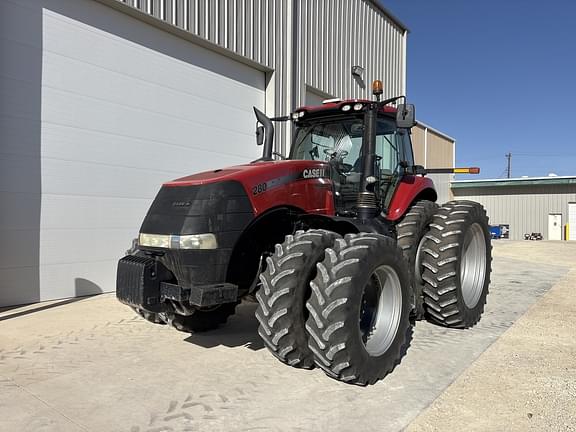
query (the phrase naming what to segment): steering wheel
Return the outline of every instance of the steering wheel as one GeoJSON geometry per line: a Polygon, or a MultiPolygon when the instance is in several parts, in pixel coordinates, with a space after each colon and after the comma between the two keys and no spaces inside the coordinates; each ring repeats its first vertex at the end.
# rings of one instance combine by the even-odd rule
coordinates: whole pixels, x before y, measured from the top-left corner
{"type": "Polygon", "coordinates": [[[336,170],[340,175],[346,176],[348,172],[352,171],[353,165],[343,162],[344,158],[350,153],[345,150],[339,152],[334,149],[326,148],[328,149],[324,149],[324,153],[329,157],[329,162],[336,170]]]}
{"type": "Polygon", "coordinates": [[[334,159],[338,156],[341,160],[348,156],[349,152],[345,150],[339,151],[333,148],[326,148],[322,151],[332,159],[334,159]]]}

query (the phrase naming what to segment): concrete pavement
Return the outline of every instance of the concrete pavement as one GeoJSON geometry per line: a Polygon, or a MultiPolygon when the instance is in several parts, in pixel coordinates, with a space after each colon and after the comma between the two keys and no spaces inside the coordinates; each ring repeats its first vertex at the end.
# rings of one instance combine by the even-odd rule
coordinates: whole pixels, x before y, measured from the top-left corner
{"type": "MultiPolygon", "coordinates": [[[[574,296],[565,297],[573,285],[572,268],[576,269],[576,244],[533,242],[495,242],[493,282],[485,315],[475,329],[451,330],[421,322],[416,325],[413,344],[400,366],[382,382],[365,389],[333,381],[317,370],[306,371],[285,367],[267,353],[257,335],[253,304],[244,304],[226,326],[218,330],[192,336],[145,322],[107,294],[28,313],[33,307],[13,309],[0,313],[0,431],[128,431],[132,432],[191,431],[298,431],[401,430],[409,425],[416,430],[470,429],[470,424],[508,430],[505,412],[491,424],[482,423],[480,410],[511,403],[498,383],[514,389],[519,379],[537,398],[557,394],[558,406],[568,413],[557,426],[571,423],[570,404],[575,402],[569,378],[574,368],[567,357],[554,358],[560,346],[564,357],[574,353],[573,327],[557,328],[550,323],[565,322],[574,311],[574,296]],[[528,365],[541,359],[542,379],[526,380],[524,375],[508,373],[509,383],[493,372],[503,369],[503,353],[492,354],[501,343],[511,356],[522,346],[534,354],[528,365]],[[502,334],[556,283],[557,287],[498,341],[502,334]],[[466,375],[487,362],[471,386],[458,387],[466,375]],[[545,313],[532,316],[535,309],[548,301],[552,302],[545,313]],[[516,340],[508,336],[527,319],[516,340]],[[441,423],[446,417],[463,419],[464,423],[441,423]],[[562,363],[567,367],[565,376],[556,367],[562,363]],[[565,305],[559,315],[557,303],[565,305]],[[545,376],[559,377],[546,382],[545,376]],[[543,330],[556,331],[552,337],[543,330]]],[[[554,403],[516,411],[537,426],[551,414],[554,403]]],[[[528,400],[528,393],[517,388],[513,397],[528,400]]],[[[518,369],[510,363],[509,371],[518,369]]]]}

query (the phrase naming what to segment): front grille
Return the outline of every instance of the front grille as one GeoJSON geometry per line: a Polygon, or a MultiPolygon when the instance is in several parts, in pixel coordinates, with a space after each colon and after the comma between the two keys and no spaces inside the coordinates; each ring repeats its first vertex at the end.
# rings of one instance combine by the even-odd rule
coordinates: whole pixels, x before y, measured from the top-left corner
{"type": "MultiPolygon", "coordinates": [[[[253,210],[249,199],[244,189],[240,183],[232,181],[204,185],[182,186],[163,186],[152,204],[141,227],[140,232],[158,234],[177,234],[182,235],[204,233],[241,232],[253,218],[253,210]]],[[[223,244],[218,238],[220,247],[233,247],[233,244],[223,244]]]]}
{"type": "Polygon", "coordinates": [[[140,246],[140,250],[154,252],[158,255],[158,260],[171,271],[180,286],[187,287],[200,284],[215,284],[225,282],[231,254],[240,236],[253,219],[254,215],[251,203],[242,185],[234,180],[201,185],[181,186],[163,186],[156,197],[142,225],[140,232],[144,233],[186,235],[204,233],[211,233],[215,235],[218,243],[218,250],[162,250],[140,246]]]}

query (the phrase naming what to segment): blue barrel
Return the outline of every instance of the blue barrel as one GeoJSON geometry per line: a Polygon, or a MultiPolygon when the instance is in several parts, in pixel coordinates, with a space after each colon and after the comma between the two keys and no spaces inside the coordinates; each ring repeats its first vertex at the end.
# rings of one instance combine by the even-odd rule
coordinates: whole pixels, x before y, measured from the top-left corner
{"type": "Polygon", "coordinates": [[[501,226],[497,225],[495,226],[490,226],[490,230],[491,238],[493,239],[497,239],[501,238],[502,235],[502,231],[501,226]]]}

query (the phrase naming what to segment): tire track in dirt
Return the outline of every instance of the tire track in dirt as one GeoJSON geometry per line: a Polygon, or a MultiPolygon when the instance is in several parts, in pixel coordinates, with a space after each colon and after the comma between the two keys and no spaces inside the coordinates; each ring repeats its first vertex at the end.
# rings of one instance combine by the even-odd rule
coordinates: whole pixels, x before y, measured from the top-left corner
{"type": "Polygon", "coordinates": [[[170,432],[207,431],[214,432],[223,431],[254,432],[258,431],[277,432],[302,432],[307,429],[299,427],[272,425],[278,421],[272,416],[249,419],[249,424],[242,424],[242,420],[236,413],[241,412],[246,403],[252,400],[249,394],[258,389],[259,385],[253,382],[250,390],[234,387],[227,395],[217,392],[205,392],[198,395],[189,394],[181,400],[170,400],[166,409],[151,413],[149,422],[144,425],[134,425],[126,429],[125,432],[170,432]],[[236,419],[235,426],[231,426],[234,419],[236,419]]]}
{"type": "Polygon", "coordinates": [[[94,364],[92,353],[96,350],[102,350],[102,341],[105,341],[105,348],[110,356],[124,353],[126,344],[130,345],[132,351],[144,351],[146,347],[146,341],[164,331],[163,327],[151,325],[138,317],[133,318],[107,322],[90,327],[52,335],[11,348],[0,350],[0,373],[10,376],[21,384],[25,384],[39,379],[47,379],[67,374],[94,364]],[[118,343],[120,334],[122,338],[122,343],[118,343]]]}

